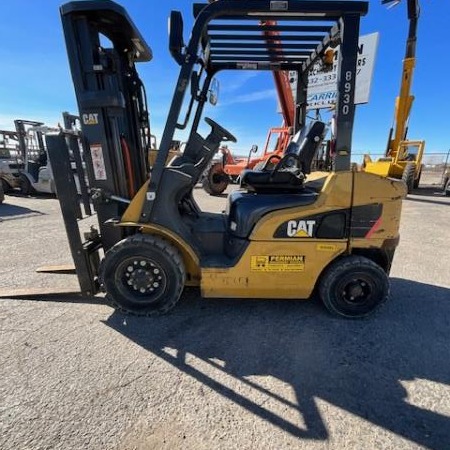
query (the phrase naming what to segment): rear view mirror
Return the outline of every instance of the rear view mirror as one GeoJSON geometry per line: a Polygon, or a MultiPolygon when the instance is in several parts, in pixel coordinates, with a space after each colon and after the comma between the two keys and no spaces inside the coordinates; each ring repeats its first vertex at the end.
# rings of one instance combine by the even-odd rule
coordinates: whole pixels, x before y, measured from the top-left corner
{"type": "Polygon", "coordinates": [[[183,50],[185,46],[183,38],[183,21],[182,17],[181,12],[177,11],[171,11],[169,22],[169,50],[173,58],[181,65],[183,58],[183,50]]]}
{"type": "Polygon", "coordinates": [[[216,78],[212,78],[211,84],[209,92],[209,100],[210,104],[214,106],[217,104],[219,95],[219,82],[216,78]]]}
{"type": "Polygon", "coordinates": [[[251,149],[251,153],[257,153],[258,149],[258,145],[254,144],[255,145],[252,145],[251,149]]]}

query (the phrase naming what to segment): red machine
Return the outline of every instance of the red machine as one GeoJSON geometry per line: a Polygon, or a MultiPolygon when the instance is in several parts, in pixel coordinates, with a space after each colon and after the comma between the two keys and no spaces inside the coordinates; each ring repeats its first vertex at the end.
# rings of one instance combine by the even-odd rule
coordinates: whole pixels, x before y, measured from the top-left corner
{"type": "MultiPolygon", "coordinates": [[[[289,73],[284,71],[274,71],[273,75],[278,97],[283,120],[282,126],[270,128],[267,136],[263,154],[259,156],[252,157],[252,154],[257,152],[257,146],[253,146],[247,158],[241,157],[234,158],[228,146],[221,148],[223,156],[222,161],[213,161],[211,165],[205,172],[202,179],[202,184],[205,191],[212,195],[219,195],[224,192],[230,182],[236,182],[244,169],[259,169],[265,166],[269,168],[277,163],[289,142],[291,136],[294,123],[295,113],[295,104],[292,93],[289,77],[289,73]],[[271,145],[275,141],[275,146],[271,145]]],[[[276,25],[276,21],[265,21],[261,23],[261,28],[264,35],[270,37],[276,36],[278,32],[273,30],[273,26],[276,25]]],[[[275,52],[280,50],[274,49],[275,52]]],[[[276,43],[277,41],[269,41],[276,43]]]]}

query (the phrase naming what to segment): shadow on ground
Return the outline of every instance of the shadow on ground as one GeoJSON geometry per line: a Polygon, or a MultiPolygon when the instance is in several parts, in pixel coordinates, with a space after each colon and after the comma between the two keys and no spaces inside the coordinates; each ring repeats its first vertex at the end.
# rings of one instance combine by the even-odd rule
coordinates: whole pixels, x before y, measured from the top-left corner
{"type": "Polygon", "coordinates": [[[0,205],[0,221],[12,220],[20,218],[26,215],[27,217],[32,216],[45,215],[45,213],[25,207],[9,204],[8,204],[6,196],[5,202],[0,205]]]}
{"type": "Polygon", "coordinates": [[[407,200],[419,202],[440,204],[444,204],[449,205],[450,203],[449,199],[446,196],[442,186],[440,185],[427,185],[425,186],[421,186],[413,191],[409,196],[408,194],[407,200]]]}
{"type": "Polygon", "coordinates": [[[319,398],[371,423],[428,448],[441,449],[450,443],[450,417],[407,403],[407,392],[401,382],[418,378],[446,384],[450,384],[450,289],[394,278],[392,282],[392,300],[374,317],[358,322],[331,317],[317,302],[212,300],[202,301],[195,290],[184,295],[180,304],[170,315],[157,318],[126,317],[115,311],[105,323],[160,358],[254,414],[293,435],[303,439],[326,440],[330,438],[326,425],[326,418],[322,417],[314,399],[319,398]],[[245,389],[233,390],[191,364],[186,358],[187,354],[194,355],[212,369],[222,371],[243,385],[254,388],[268,400],[273,399],[297,409],[303,420],[297,425],[266,408],[264,400],[256,403],[244,395],[245,389]],[[296,402],[291,402],[255,384],[246,378],[253,375],[274,377],[292,386],[296,394],[296,402]]]}

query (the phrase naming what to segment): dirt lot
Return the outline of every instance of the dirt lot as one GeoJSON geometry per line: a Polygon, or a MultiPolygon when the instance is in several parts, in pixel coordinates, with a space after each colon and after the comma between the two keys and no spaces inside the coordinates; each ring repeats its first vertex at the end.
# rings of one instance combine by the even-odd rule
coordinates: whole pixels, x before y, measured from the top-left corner
{"type": "MultiPolygon", "coordinates": [[[[4,449],[285,449],[289,448],[384,449],[417,448],[450,449],[450,278],[449,274],[450,200],[432,188],[422,190],[405,201],[400,244],[392,271],[392,300],[374,317],[360,322],[332,318],[318,302],[275,301],[201,300],[196,290],[187,291],[178,306],[169,316],[153,319],[127,318],[99,302],[80,302],[77,297],[36,300],[0,300],[1,365],[0,382],[0,447],[4,449]]],[[[0,206],[1,265],[0,287],[77,287],[72,277],[36,274],[34,268],[45,263],[71,263],[57,201],[50,198],[24,198],[7,196],[6,203],[0,206]]],[[[213,199],[198,191],[200,201],[210,209],[222,210],[225,198],[213,199]]]]}

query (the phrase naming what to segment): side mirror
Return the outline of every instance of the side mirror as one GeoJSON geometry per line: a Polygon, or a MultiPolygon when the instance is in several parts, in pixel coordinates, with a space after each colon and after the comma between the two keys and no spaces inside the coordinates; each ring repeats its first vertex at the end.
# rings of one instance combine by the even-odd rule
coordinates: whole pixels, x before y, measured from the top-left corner
{"type": "Polygon", "coordinates": [[[251,153],[257,153],[258,149],[258,145],[254,144],[255,145],[252,145],[251,149],[251,153]]]}
{"type": "Polygon", "coordinates": [[[183,38],[183,21],[182,17],[181,12],[177,11],[171,11],[169,22],[169,50],[173,58],[176,60],[179,65],[181,65],[183,60],[183,55],[182,51],[185,46],[183,38]]]}
{"type": "Polygon", "coordinates": [[[214,106],[217,104],[219,96],[219,81],[215,78],[213,78],[211,82],[211,83],[209,91],[209,100],[210,104],[214,106]]]}

